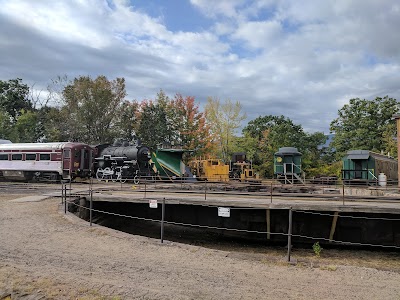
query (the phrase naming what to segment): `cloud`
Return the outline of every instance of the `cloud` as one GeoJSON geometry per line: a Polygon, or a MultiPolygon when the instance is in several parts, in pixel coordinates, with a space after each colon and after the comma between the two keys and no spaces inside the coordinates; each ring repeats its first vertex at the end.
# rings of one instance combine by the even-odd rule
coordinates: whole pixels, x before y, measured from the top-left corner
{"type": "MultiPolygon", "coordinates": [[[[306,130],[313,131],[319,130],[328,131],[330,121],[337,117],[337,112],[349,98],[358,97],[372,99],[377,96],[400,97],[399,82],[400,15],[400,5],[394,0],[339,1],[243,0],[191,0],[192,7],[211,21],[211,26],[196,23],[192,30],[169,30],[164,13],[173,11],[160,9],[160,16],[150,16],[140,7],[141,1],[108,0],[58,1],[0,0],[0,47],[1,81],[19,77],[38,88],[45,88],[51,78],[65,74],[72,78],[81,75],[116,77],[125,77],[129,99],[153,98],[161,87],[169,96],[178,93],[195,96],[202,106],[208,96],[241,101],[249,121],[260,115],[284,115],[303,125],[306,130]]],[[[168,19],[179,18],[179,11],[168,19]]]]}

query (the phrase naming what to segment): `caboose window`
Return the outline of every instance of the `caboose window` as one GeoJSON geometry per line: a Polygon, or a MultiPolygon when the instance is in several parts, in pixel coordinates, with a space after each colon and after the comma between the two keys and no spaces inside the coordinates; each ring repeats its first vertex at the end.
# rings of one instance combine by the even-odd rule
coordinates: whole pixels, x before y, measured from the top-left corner
{"type": "Polygon", "coordinates": [[[0,160],[8,160],[8,154],[0,154],[0,160]]]}
{"type": "Polygon", "coordinates": [[[40,160],[50,160],[50,154],[40,154],[40,160]]]}
{"type": "Polygon", "coordinates": [[[69,149],[65,149],[63,152],[64,154],[64,158],[66,158],[66,159],[70,158],[70,150],[69,149]]]}
{"type": "Polygon", "coordinates": [[[12,160],[22,160],[22,154],[12,154],[12,160]]]}
{"type": "Polygon", "coordinates": [[[36,154],[29,153],[31,154],[26,154],[25,159],[26,160],[36,160],[36,154]]]}

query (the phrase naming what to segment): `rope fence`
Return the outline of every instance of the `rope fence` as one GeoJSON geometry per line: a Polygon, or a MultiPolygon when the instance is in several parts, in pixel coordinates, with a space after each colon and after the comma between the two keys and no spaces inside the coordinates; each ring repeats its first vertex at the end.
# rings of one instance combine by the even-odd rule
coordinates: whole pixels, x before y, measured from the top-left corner
{"type": "MultiPolygon", "coordinates": [[[[165,220],[165,212],[167,199],[163,198],[161,208],[161,219],[156,219],[133,216],[96,209],[93,208],[93,186],[91,181],[89,188],[86,192],[75,193],[71,193],[71,182],[68,189],[66,184],[62,184],[62,199],[61,203],[64,204],[64,212],[67,213],[67,205],[70,204],[85,210],[89,210],[90,216],[89,215],[90,226],[92,226],[93,212],[103,214],[126,218],[134,219],[142,221],[153,222],[161,224],[160,240],[162,244],[164,239],[164,224],[195,228],[233,232],[282,236],[286,236],[288,240],[287,245],[287,261],[291,261],[292,238],[304,239],[316,241],[322,241],[336,244],[352,246],[377,247],[388,249],[400,249],[400,247],[395,245],[384,245],[337,240],[324,237],[309,236],[293,233],[293,213],[300,214],[309,214],[335,218],[338,215],[327,213],[322,213],[306,210],[293,209],[293,208],[288,209],[288,232],[273,232],[269,230],[265,231],[223,227],[188,223],[165,220]],[[89,207],[75,203],[72,198],[79,197],[89,197],[89,207]]],[[[398,218],[371,217],[363,216],[340,215],[340,218],[362,219],[366,220],[385,221],[400,221],[398,218]]],[[[262,207],[229,207],[233,210],[254,210],[267,209],[262,207]]],[[[218,209],[219,205],[211,205],[200,203],[185,203],[185,205],[192,205],[218,209]]],[[[147,200],[145,194],[141,200],[147,200]]]]}

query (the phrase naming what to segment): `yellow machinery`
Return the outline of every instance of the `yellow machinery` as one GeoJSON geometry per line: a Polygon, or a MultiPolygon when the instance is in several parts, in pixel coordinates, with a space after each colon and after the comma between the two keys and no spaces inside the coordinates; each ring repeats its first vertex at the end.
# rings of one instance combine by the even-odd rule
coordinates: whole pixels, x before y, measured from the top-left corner
{"type": "Polygon", "coordinates": [[[217,159],[195,159],[188,163],[192,173],[200,180],[215,181],[229,181],[229,165],[225,165],[221,160],[217,159]]]}
{"type": "Polygon", "coordinates": [[[230,172],[230,178],[242,181],[243,182],[259,182],[259,178],[258,174],[254,173],[254,170],[253,170],[251,161],[247,161],[246,153],[242,152],[237,152],[232,155],[231,165],[230,172]]]}
{"type": "Polygon", "coordinates": [[[241,181],[259,181],[259,175],[255,173],[253,169],[252,168],[252,164],[247,162],[234,162],[236,163],[232,163],[232,166],[230,174],[231,174],[231,178],[235,179],[239,179],[241,181]]]}

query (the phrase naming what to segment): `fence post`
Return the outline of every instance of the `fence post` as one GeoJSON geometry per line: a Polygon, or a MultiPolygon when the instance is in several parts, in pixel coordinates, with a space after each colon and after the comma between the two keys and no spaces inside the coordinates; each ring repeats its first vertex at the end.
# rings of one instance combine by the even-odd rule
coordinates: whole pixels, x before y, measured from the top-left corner
{"type": "Polygon", "coordinates": [[[165,198],[163,198],[162,202],[162,206],[161,223],[161,243],[163,243],[164,237],[164,227],[165,211],[165,198]]]}
{"type": "Polygon", "coordinates": [[[90,205],[89,212],[90,226],[92,226],[92,216],[93,200],[93,189],[91,184],[90,187],[90,205]]]}
{"type": "Polygon", "coordinates": [[[204,200],[207,200],[207,179],[205,179],[205,185],[204,192],[205,190],[204,195],[204,200]]]}
{"type": "Polygon", "coordinates": [[[292,216],[293,212],[292,211],[292,207],[290,207],[289,212],[289,216],[288,233],[288,244],[287,261],[290,262],[291,260],[291,246],[292,228],[292,216]]]}
{"type": "Polygon", "coordinates": [[[67,185],[68,184],[64,183],[64,202],[68,201],[67,200],[67,185]]]}
{"type": "MultiPolygon", "coordinates": [[[[64,206],[64,212],[66,215],[67,209],[67,200],[65,197],[64,206]]],[[[70,193],[69,196],[70,197],[71,197],[70,193]]]]}
{"type": "Polygon", "coordinates": [[[273,191],[273,183],[271,182],[270,198],[270,203],[272,203],[273,195],[272,197],[273,191]]]}
{"type": "Polygon", "coordinates": [[[147,179],[146,177],[145,179],[145,185],[144,198],[146,198],[147,184],[146,185],[147,179]]]}
{"type": "Polygon", "coordinates": [[[71,202],[71,198],[72,186],[72,180],[70,177],[69,186],[69,202],[71,202]]]}
{"type": "Polygon", "coordinates": [[[63,204],[64,200],[64,184],[65,183],[61,182],[61,200],[62,198],[61,204],[63,204]]]}
{"type": "Polygon", "coordinates": [[[345,205],[345,194],[344,181],[342,183],[342,197],[343,205],[345,205]]]}

